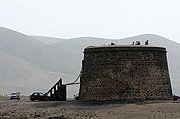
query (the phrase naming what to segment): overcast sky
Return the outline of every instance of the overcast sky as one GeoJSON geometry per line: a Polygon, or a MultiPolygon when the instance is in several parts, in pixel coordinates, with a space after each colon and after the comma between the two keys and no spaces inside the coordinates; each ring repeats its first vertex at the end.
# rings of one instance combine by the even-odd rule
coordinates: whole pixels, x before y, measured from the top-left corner
{"type": "Polygon", "coordinates": [[[4,27],[18,31],[27,35],[36,35],[63,38],[86,37],[88,36],[95,37],[118,39],[129,37],[142,34],[156,34],[177,42],[180,43],[180,0],[0,0],[0,26],[4,27]]]}

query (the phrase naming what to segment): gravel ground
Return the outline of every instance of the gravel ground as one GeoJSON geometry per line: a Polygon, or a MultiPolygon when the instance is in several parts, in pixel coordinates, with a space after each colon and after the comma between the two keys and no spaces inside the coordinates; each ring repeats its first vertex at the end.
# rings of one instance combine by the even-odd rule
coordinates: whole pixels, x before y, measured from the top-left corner
{"type": "Polygon", "coordinates": [[[1,96],[0,99],[0,119],[180,119],[180,103],[171,101],[167,101],[149,102],[134,103],[106,102],[101,103],[99,102],[94,103],[90,102],[84,102],[72,100],[66,101],[55,101],[43,102],[39,101],[31,102],[28,97],[22,97],[20,101],[16,100],[10,100],[6,98],[1,96]]]}

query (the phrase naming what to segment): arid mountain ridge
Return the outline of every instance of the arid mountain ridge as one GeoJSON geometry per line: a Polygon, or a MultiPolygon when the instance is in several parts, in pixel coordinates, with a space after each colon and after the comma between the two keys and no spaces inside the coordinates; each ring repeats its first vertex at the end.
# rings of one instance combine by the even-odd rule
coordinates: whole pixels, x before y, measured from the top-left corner
{"type": "MultiPolygon", "coordinates": [[[[147,40],[149,40],[149,45],[159,46],[163,46],[167,48],[167,53],[173,93],[180,94],[180,86],[179,88],[180,80],[180,62],[178,62],[180,58],[179,50],[180,52],[180,44],[179,44],[168,39],[157,35],[151,34],[145,34],[127,38],[121,39],[109,39],[88,37],[84,37],[69,39],[54,38],[41,36],[29,36],[6,28],[0,27],[0,65],[0,84],[1,90],[0,95],[5,95],[10,93],[13,91],[19,91],[24,95],[28,95],[34,91],[47,91],[58,81],[60,77],[63,78],[63,83],[66,83],[74,81],[78,75],[81,68],[81,62],[83,58],[83,51],[85,47],[92,45],[100,46],[100,45],[104,44],[108,45],[112,42],[119,45],[131,45],[132,42],[138,40],[143,43],[147,40]]],[[[68,97],[72,97],[72,95],[78,91],[78,84],[73,86],[68,86],[68,97]]]]}

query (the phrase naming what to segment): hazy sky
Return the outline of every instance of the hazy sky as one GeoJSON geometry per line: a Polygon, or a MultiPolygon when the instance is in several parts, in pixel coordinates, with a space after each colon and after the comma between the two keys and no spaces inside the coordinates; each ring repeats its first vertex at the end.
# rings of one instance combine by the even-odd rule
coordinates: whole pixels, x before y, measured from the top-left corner
{"type": "Polygon", "coordinates": [[[142,34],[156,34],[165,37],[169,39],[180,43],[180,0],[0,0],[0,26],[12,29],[18,31],[27,35],[37,35],[64,38],[84,37],[89,36],[93,37],[114,38],[119,39],[142,34]]]}

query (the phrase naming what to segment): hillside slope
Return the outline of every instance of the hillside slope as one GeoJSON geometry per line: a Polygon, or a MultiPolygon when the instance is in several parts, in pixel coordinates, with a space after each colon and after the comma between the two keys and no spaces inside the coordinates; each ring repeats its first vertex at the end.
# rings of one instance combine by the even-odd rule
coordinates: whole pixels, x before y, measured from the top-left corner
{"type": "Polygon", "coordinates": [[[76,52],[50,46],[43,43],[35,39],[20,33],[12,30],[0,27],[0,63],[1,64],[0,71],[0,82],[1,90],[0,95],[3,95],[8,94],[12,91],[17,90],[24,90],[23,92],[21,91],[24,95],[28,95],[34,90],[40,90],[46,91],[51,88],[52,85],[58,81],[60,77],[64,78],[63,82],[70,82],[75,79],[79,72],[81,66],[77,65],[80,61],[76,57],[76,52]],[[71,58],[74,57],[73,59],[71,58]]]}
{"type": "MultiPolygon", "coordinates": [[[[19,90],[23,92],[23,94],[27,95],[31,92],[37,90],[41,90],[46,91],[51,88],[54,83],[59,80],[60,77],[63,78],[63,83],[71,82],[75,80],[78,75],[81,68],[81,64],[83,57],[83,52],[84,48],[94,45],[99,46],[104,45],[108,45],[112,42],[119,45],[132,44],[133,41],[140,41],[144,44],[145,40],[149,40],[149,45],[162,46],[166,47],[168,52],[167,53],[171,79],[173,89],[173,93],[180,94],[180,86],[179,88],[180,80],[180,62],[179,64],[180,54],[176,51],[180,51],[180,44],[179,44],[168,39],[157,35],[151,34],[145,34],[137,36],[121,39],[109,39],[89,37],[84,37],[69,39],[63,39],[47,37],[35,36],[28,36],[18,32],[8,29],[0,27],[0,63],[0,85],[1,89],[0,95],[3,95],[15,90],[19,90]]],[[[78,85],[74,86],[68,86],[68,97],[72,97],[73,93],[78,92],[78,85]]]]}
{"type": "Polygon", "coordinates": [[[51,44],[52,44],[66,40],[68,39],[55,38],[51,37],[39,36],[29,36],[31,37],[38,40],[39,41],[43,43],[48,45],[51,44]]]}
{"type": "Polygon", "coordinates": [[[8,54],[15,56],[33,63],[39,66],[39,67],[48,71],[51,71],[61,73],[69,73],[74,74],[74,71],[75,73],[77,69],[74,69],[74,67],[79,67],[75,64],[79,63],[79,59],[76,57],[77,53],[73,51],[68,50],[68,49],[52,47],[51,45],[46,45],[38,40],[12,30],[7,29],[0,27],[0,43],[1,41],[0,47],[0,51],[2,51],[8,54]],[[72,58],[70,57],[74,57],[73,62],[75,63],[71,64],[71,62],[72,58]],[[68,67],[69,63],[73,67],[69,68],[68,67]]]}

